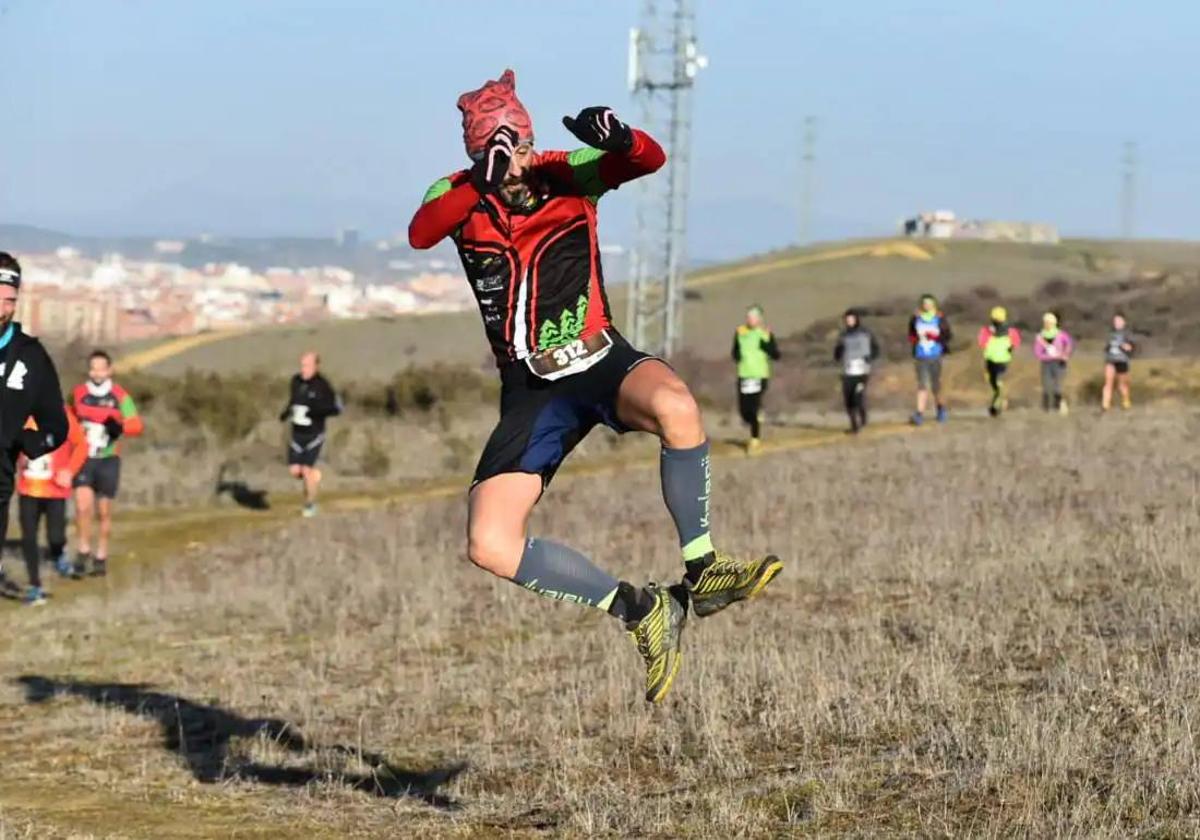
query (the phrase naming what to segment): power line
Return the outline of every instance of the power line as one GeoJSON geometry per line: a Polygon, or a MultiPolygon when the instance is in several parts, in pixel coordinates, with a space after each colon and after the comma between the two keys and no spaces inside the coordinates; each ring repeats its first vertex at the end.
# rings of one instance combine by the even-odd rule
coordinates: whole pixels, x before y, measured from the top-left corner
{"type": "Polygon", "coordinates": [[[801,164],[802,168],[801,201],[799,227],[799,244],[803,246],[810,243],[811,235],[812,206],[815,187],[815,151],[817,132],[817,118],[813,116],[805,116],[803,124],[803,128],[801,164]]]}
{"type": "Polygon", "coordinates": [[[1121,238],[1130,239],[1135,236],[1136,196],[1138,157],[1137,144],[1133,141],[1126,141],[1123,145],[1121,161],[1120,229],[1121,238]]]}

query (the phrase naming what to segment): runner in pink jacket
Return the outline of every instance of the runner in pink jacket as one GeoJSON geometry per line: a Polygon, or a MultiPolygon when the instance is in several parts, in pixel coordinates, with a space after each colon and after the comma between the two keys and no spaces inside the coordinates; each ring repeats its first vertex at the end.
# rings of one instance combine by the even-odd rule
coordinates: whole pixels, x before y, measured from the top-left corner
{"type": "Polygon", "coordinates": [[[1070,335],[1059,326],[1059,319],[1054,312],[1046,312],[1043,316],[1043,329],[1037,334],[1034,344],[1035,355],[1041,364],[1041,377],[1043,392],[1043,407],[1045,411],[1056,410],[1065,415],[1068,411],[1068,406],[1063,393],[1063,386],[1068,362],[1074,350],[1074,342],[1070,335]]]}

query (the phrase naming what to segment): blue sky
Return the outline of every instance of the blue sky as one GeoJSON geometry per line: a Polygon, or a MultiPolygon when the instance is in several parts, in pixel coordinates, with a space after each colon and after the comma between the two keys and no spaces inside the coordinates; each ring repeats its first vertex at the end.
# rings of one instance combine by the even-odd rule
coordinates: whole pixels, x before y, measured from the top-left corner
{"type": "MultiPolygon", "coordinates": [[[[627,32],[638,16],[635,0],[488,3],[339,0],[0,0],[0,104],[0,219],[85,233],[329,235],[340,226],[356,226],[373,236],[401,232],[427,183],[463,164],[455,96],[512,65],[544,148],[569,144],[558,117],[590,104],[609,104],[631,118],[635,113],[625,88],[627,32]]],[[[829,238],[885,232],[906,213],[945,206],[968,216],[1039,219],[1057,223],[1068,234],[1112,235],[1117,231],[1120,143],[1136,139],[1140,149],[1138,234],[1192,239],[1200,233],[1200,111],[1200,63],[1194,58],[1200,3],[1075,0],[930,0],[841,2],[698,0],[697,36],[711,63],[696,88],[691,251],[696,258],[724,258],[789,244],[797,237],[800,127],[806,113],[820,119],[814,235],[829,238]]],[[[601,233],[612,242],[628,239],[633,190],[606,199],[601,233]]]]}

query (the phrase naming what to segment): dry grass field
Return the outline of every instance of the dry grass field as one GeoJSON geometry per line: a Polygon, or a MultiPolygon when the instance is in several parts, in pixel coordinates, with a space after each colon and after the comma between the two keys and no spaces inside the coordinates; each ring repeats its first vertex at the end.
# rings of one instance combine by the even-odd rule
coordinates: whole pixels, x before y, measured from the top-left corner
{"type": "MultiPolygon", "coordinates": [[[[462,495],[337,511],[306,522],[243,512],[238,524],[200,512],[146,534],[137,558],[107,580],[59,586],[60,596],[42,610],[3,609],[0,668],[0,836],[5,838],[416,837],[1192,837],[1200,833],[1200,768],[1195,729],[1200,710],[1200,577],[1193,550],[1200,527],[1200,466],[1192,455],[1200,417],[1169,407],[1106,417],[1025,414],[797,449],[718,461],[714,497],[717,541],[740,553],[774,549],[790,564],[762,599],[688,625],[684,670],[661,709],[642,703],[638,657],[610,618],[571,605],[551,603],[473,569],[464,560],[462,495]]],[[[668,579],[680,572],[654,469],[636,468],[562,476],[535,514],[535,531],[572,542],[624,576],[668,579]]]]}

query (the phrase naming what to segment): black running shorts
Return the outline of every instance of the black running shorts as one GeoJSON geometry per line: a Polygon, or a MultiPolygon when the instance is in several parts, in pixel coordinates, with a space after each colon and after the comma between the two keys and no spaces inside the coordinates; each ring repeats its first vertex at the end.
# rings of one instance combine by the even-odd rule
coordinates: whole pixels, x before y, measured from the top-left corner
{"type": "Polygon", "coordinates": [[[602,423],[620,434],[629,431],[616,417],[616,402],[619,388],[629,372],[639,364],[654,357],[633,348],[623,337],[612,331],[613,345],[605,357],[591,368],[556,381],[547,381],[534,375],[523,362],[509,363],[501,369],[501,394],[500,419],[487,441],[474,475],[472,486],[500,474],[519,472],[539,475],[547,487],[563,460],[594,426],[602,423]]]}
{"type": "Polygon", "coordinates": [[[325,441],[325,433],[321,432],[314,434],[300,435],[293,432],[288,448],[287,457],[288,466],[295,465],[314,467],[320,455],[322,447],[325,441]]]}
{"type": "Polygon", "coordinates": [[[116,497],[119,489],[120,469],[120,456],[111,456],[100,458],[88,458],[83,467],[76,475],[73,482],[74,487],[91,487],[97,497],[112,499],[116,497]]]}

